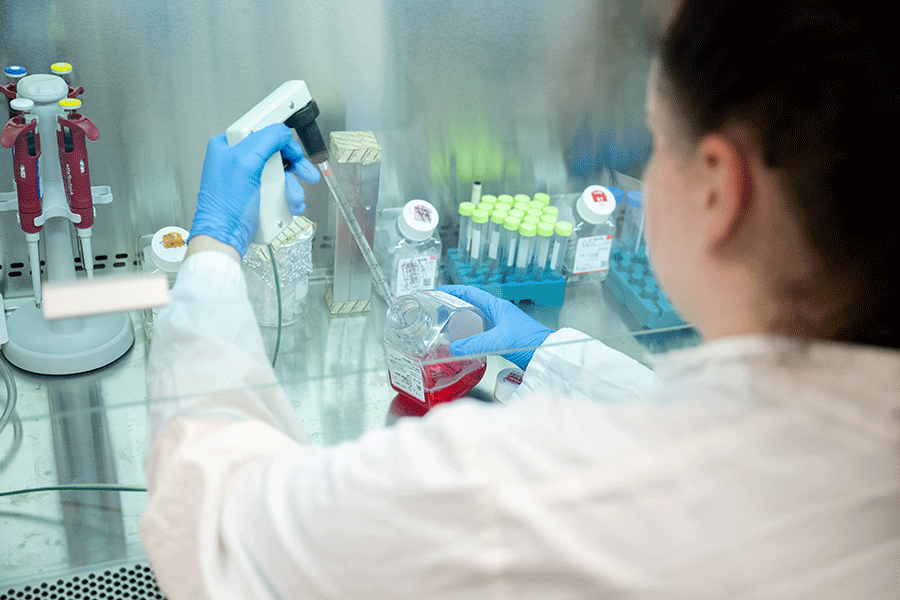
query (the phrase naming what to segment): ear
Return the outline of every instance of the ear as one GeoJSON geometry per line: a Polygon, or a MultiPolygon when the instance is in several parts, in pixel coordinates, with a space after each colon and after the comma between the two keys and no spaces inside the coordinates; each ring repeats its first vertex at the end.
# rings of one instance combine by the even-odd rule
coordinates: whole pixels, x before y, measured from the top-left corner
{"type": "Polygon", "coordinates": [[[750,161],[746,146],[738,133],[712,133],[703,137],[698,145],[698,170],[701,180],[702,197],[698,197],[700,221],[705,244],[709,249],[720,249],[728,245],[747,226],[752,206],[753,192],[750,161]]]}

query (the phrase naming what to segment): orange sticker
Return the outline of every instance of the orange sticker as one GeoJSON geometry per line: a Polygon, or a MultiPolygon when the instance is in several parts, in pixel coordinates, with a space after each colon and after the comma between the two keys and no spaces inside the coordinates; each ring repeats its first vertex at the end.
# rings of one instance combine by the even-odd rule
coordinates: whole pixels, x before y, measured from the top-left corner
{"type": "Polygon", "coordinates": [[[180,233],[175,232],[171,232],[162,236],[162,241],[164,248],[168,249],[181,247],[185,245],[185,243],[180,233]]]}

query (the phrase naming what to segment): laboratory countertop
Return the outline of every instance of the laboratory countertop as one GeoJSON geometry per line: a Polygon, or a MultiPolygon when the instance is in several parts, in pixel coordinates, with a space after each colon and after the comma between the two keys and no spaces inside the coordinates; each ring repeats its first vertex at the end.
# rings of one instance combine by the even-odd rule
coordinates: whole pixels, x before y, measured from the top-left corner
{"type": "MultiPolygon", "coordinates": [[[[103,369],[76,376],[38,376],[13,368],[19,400],[12,421],[0,435],[0,590],[36,578],[130,560],[146,559],[138,537],[138,525],[147,501],[143,465],[146,418],[145,367],[147,350],[140,313],[131,314],[135,330],[135,345],[121,358],[103,369]]],[[[360,437],[366,431],[389,425],[407,413],[389,384],[383,347],[385,304],[377,298],[366,316],[330,316],[324,300],[326,281],[311,281],[306,318],[282,330],[276,372],[313,444],[330,445],[360,437]]],[[[527,306],[525,311],[552,328],[572,326],[642,361],[648,352],[697,342],[685,327],[634,335],[635,326],[624,321],[614,298],[598,283],[568,287],[563,307],[527,306]]],[[[491,402],[496,373],[512,364],[498,356],[488,356],[488,371],[469,396],[491,402]]],[[[276,329],[261,329],[270,354],[275,345],[276,329]]]]}

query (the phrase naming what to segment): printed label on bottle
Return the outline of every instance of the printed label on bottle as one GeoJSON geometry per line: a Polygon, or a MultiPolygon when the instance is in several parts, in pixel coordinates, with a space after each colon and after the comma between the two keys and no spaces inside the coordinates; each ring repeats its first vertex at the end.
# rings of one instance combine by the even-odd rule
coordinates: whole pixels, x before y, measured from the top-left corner
{"type": "Polygon", "coordinates": [[[395,387],[416,398],[425,402],[423,375],[421,370],[414,360],[388,344],[385,345],[391,382],[395,387]]]}
{"type": "Polygon", "coordinates": [[[573,274],[580,274],[607,271],[609,267],[609,258],[612,242],[612,235],[607,235],[603,236],[598,236],[579,238],[577,242],[573,265],[573,274]]]}
{"type": "Polygon", "coordinates": [[[399,260],[397,264],[397,270],[395,274],[396,282],[396,296],[409,294],[417,290],[429,290],[435,287],[438,259],[437,255],[424,256],[399,260]]]}
{"type": "Polygon", "coordinates": [[[459,308],[468,308],[473,307],[473,305],[461,299],[441,291],[430,291],[429,294],[437,298],[446,304],[459,308]]]}

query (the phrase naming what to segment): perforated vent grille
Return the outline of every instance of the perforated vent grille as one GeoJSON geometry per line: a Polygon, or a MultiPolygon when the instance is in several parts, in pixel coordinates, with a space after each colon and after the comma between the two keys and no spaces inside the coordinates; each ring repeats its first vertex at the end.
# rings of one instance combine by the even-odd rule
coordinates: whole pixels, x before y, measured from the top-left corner
{"type": "Polygon", "coordinates": [[[6,590],[0,590],[0,600],[50,600],[54,599],[69,600],[160,600],[165,598],[159,590],[149,565],[137,564],[132,566],[89,572],[63,579],[54,579],[6,590]]]}

